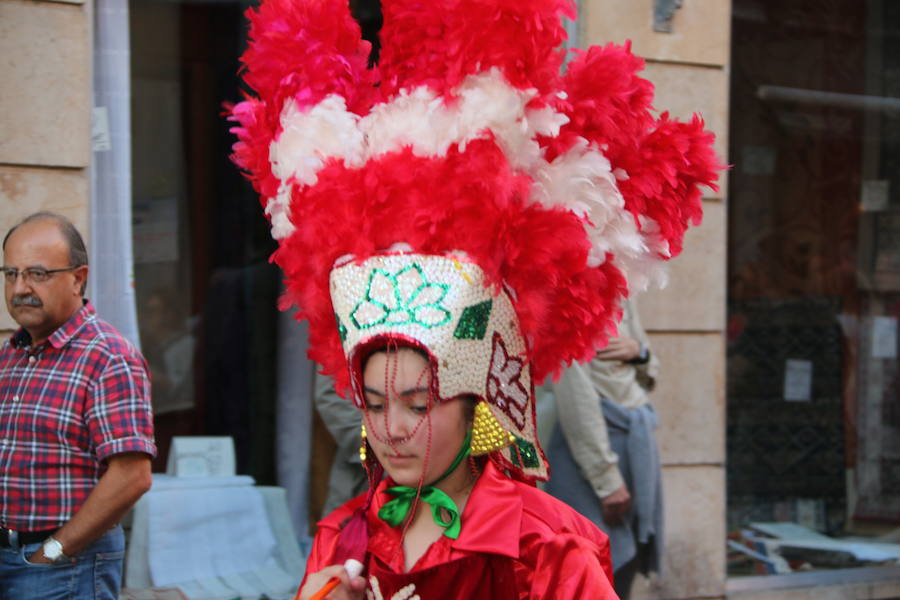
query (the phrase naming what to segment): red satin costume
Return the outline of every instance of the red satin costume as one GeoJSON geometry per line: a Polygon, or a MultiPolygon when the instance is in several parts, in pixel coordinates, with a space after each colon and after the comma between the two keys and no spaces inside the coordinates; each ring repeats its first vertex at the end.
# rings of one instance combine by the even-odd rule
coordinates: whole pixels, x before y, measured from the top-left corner
{"type": "MultiPolygon", "coordinates": [[[[422,600],[464,599],[468,600],[617,599],[612,584],[612,570],[607,536],[568,506],[534,487],[507,478],[489,461],[476,483],[463,512],[461,535],[455,540],[443,536],[430,547],[409,572],[405,572],[401,527],[393,528],[377,517],[377,512],[390,497],[383,491],[391,484],[387,480],[381,482],[368,515],[370,535],[365,576],[374,600],[411,597],[413,592],[422,600]],[[411,584],[416,588],[399,592],[411,584]]],[[[307,573],[314,573],[332,564],[340,527],[365,500],[361,495],[337,509],[321,521],[307,565],[307,573]]]]}

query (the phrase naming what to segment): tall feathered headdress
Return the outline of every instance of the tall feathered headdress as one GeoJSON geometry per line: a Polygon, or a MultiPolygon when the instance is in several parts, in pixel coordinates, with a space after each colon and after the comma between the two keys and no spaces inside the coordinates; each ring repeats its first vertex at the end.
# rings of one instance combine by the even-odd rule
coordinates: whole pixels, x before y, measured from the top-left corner
{"type": "Polygon", "coordinates": [[[488,407],[495,434],[480,443],[502,467],[528,478],[546,478],[546,465],[536,437],[532,382],[560,372],[566,362],[588,360],[616,329],[622,297],[660,277],[659,264],[680,252],[686,226],[701,221],[701,185],[714,186],[720,166],[712,150],[713,138],[698,115],[686,123],[651,113],[652,85],[637,75],[644,63],[626,47],[611,45],[579,51],[562,76],[564,31],[559,16],[575,17],[572,0],[382,0],[381,60],[376,68],[367,68],[370,46],[362,38],[345,0],[264,0],[257,10],[249,9],[250,43],[243,57],[245,82],[256,92],[231,109],[237,137],[233,157],[258,190],[279,246],[273,257],[288,279],[281,307],[299,306],[297,318],[309,320],[311,358],[360,404],[359,359],[370,346],[397,339],[424,349],[431,357],[439,399],[474,393],[488,407]]]}

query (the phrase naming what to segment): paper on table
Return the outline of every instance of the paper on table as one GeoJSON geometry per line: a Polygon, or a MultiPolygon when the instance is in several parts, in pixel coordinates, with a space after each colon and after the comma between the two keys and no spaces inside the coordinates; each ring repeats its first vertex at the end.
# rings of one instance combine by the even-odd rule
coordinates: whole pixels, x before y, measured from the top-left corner
{"type": "Polygon", "coordinates": [[[754,530],[776,538],[796,540],[807,540],[828,541],[833,539],[814,530],[796,523],[788,522],[750,522],[749,527],[754,530]]]}
{"type": "Polygon", "coordinates": [[[835,539],[826,541],[810,540],[766,540],[767,542],[780,547],[801,548],[807,549],[840,552],[850,554],[859,561],[870,562],[881,562],[900,561],[900,546],[891,544],[868,543],[858,542],[849,542],[835,539]]]}
{"type": "Polygon", "coordinates": [[[826,536],[814,530],[795,523],[785,522],[752,522],[748,525],[752,530],[775,537],[771,538],[756,537],[744,534],[748,540],[763,545],[770,550],[775,550],[783,547],[838,552],[851,555],[859,561],[872,562],[881,562],[900,561],[900,544],[881,543],[858,539],[839,539],[826,536]]]}
{"type": "Polygon", "coordinates": [[[291,600],[299,585],[301,577],[288,575],[281,567],[268,567],[258,571],[225,576],[218,578],[179,584],[179,588],[187,600],[231,600],[238,597],[249,600],[257,600],[263,594],[271,600],[291,600]]]}
{"type": "Polygon", "coordinates": [[[225,584],[219,578],[213,578],[208,580],[183,583],[179,584],[179,589],[183,593],[187,600],[233,600],[240,597],[239,593],[225,584]]]}
{"type": "Polygon", "coordinates": [[[168,586],[190,581],[207,580],[275,565],[276,541],[266,514],[264,501],[258,490],[249,486],[218,489],[207,488],[167,490],[147,495],[149,517],[148,556],[151,579],[154,586],[168,586]]]}
{"type": "Polygon", "coordinates": [[[215,488],[241,486],[252,487],[255,483],[254,477],[247,475],[185,477],[161,474],[153,474],[153,480],[152,491],[159,491],[178,489],[201,488],[215,488]]]}
{"type": "Polygon", "coordinates": [[[163,588],[137,589],[123,588],[120,593],[119,600],[189,600],[178,588],[163,588]]]}

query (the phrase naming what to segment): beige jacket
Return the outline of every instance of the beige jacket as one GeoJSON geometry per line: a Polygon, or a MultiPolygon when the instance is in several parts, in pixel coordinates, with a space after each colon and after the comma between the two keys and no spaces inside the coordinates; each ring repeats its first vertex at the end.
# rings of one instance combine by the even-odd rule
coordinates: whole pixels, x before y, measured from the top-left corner
{"type": "MultiPolygon", "coordinates": [[[[588,363],[574,364],[565,370],[559,381],[549,385],[555,397],[558,422],[576,462],[600,499],[605,498],[623,485],[624,481],[618,468],[618,457],[610,447],[606,425],[599,398],[604,397],[626,408],[636,408],[649,403],[648,393],[653,389],[659,368],[659,363],[651,348],[649,363],[641,365],[595,358],[588,363]]],[[[650,348],[649,340],[631,300],[623,302],[623,318],[619,328],[619,336],[633,338],[650,348]]]]}

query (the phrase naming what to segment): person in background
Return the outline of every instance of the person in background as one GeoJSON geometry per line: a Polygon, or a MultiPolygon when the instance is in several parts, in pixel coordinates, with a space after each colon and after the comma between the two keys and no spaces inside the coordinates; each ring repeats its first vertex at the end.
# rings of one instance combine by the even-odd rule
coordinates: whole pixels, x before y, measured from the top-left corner
{"type": "Polygon", "coordinates": [[[86,250],[79,231],[63,216],[42,212],[29,216],[11,229],[2,242],[6,308],[20,327],[0,349],[0,600],[45,600],[57,598],[116,600],[121,584],[125,536],[118,521],[151,486],[151,459],[155,454],[147,365],[139,351],[110,325],[98,317],[91,303],[83,297],[89,270],[86,250]]]}
{"type": "Polygon", "coordinates": [[[322,514],[327,515],[336,508],[365,491],[367,486],[367,478],[359,456],[359,434],[362,421],[359,411],[351,404],[337,394],[330,378],[316,372],[314,379],[314,400],[316,408],[330,434],[334,438],[336,447],[329,478],[329,486],[322,514]]]}
{"type": "Polygon", "coordinates": [[[196,342],[187,321],[180,313],[177,292],[173,289],[158,289],[144,299],[140,313],[140,327],[141,351],[149,366],[154,413],[158,415],[192,408],[194,385],[191,366],[196,342]]]}
{"type": "Polygon", "coordinates": [[[662,551],[662,505],[661,470],[654,434],[657,418],[648,394],[654,388],[659,366],[632,300],[623,301],[623,317],[617,335],[587,363],[575,363],[566,370],[558,381],[548,384],[556,400],[557,423],[548,446],[548,457],[553,470],[545,489],[587,517],[610,536],[616,591],[621,598],[627,598],[637,571],[658,570],[662,551]]]}

